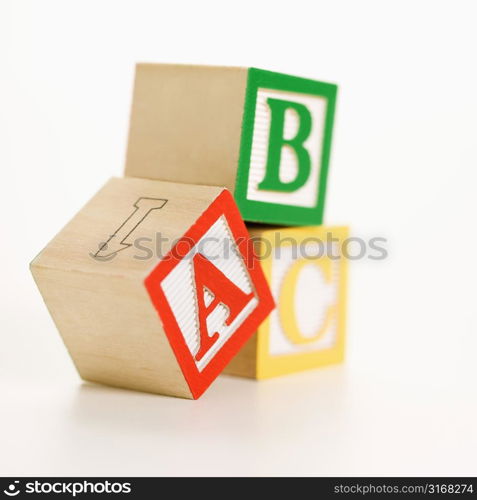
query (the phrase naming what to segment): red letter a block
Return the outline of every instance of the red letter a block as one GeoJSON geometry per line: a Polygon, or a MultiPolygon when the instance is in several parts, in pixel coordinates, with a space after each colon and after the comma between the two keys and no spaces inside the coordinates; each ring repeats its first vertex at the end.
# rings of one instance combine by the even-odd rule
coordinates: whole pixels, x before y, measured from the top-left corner
{"type": "Polygon", "coordinates": [[[237,208],[229,192],[224,190],[145,280],[146,287],[163,324],[164,329],[194,398],[199,397],[219,374],[246,341],[251,336],[273,308],[274,303],[260,265],[253,255],[252,244],[237,208]]]}

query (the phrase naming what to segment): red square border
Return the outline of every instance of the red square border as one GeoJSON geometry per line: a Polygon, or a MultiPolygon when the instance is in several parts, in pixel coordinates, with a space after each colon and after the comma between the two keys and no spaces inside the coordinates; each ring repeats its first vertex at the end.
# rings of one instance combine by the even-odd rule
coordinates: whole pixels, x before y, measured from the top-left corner
{"type": "Polygon", "coordinates": [[[223,190],[210,206],[198,219],[164,258],[145,279],[144,283],[153,304],[158,313],[171,346],[191,391],[193,398],[197,399],[210,385],[249,338],[255,333],[259,326],[275,306],[268,284],[260,264],[253,251],[253,245],[238,208],[229,190],[223,190]],[[231,336],[203,369],[199,371],[196,365],[168,301],[160,285],[164,279],[182,259],[177,248],[181,245],[197,245],[200,239],[220,216],[224,216],[228,224],[251,279],[258,301],[257,306],[231,336]]]}

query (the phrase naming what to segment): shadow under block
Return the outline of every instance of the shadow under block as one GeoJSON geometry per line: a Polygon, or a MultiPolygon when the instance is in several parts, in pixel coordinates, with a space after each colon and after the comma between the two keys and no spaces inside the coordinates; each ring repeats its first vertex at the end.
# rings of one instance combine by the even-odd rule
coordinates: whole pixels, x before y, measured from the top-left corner
{"type": "Polygon", "coordinates": [[[256,329],[273,307],[273,301],[261,268],[254,260],[247,231],[231,195],[226,189],[216,187],[187,185],[143,179],[125,178],[110,180],[32,262],[31,269],[35,280],[67,348],[82,378],[87,380],[114,386],[187,398],[198,398],[256,329]]]}
{"type": "Polygon", "coordinates": [[[248,230],[256,243],[266,277],[276,303],[276,307],[225,370],[226,374],[262,379],[310,369],[342,361],[344,357],[347,262],[342,253],[343,243],[349,233],[346,227],[314,227],[269,229],[255,228],[248,230]]]}
{"type": "Polygon", "coordinates": [[[336,85],[253,68],[221,67],[157,64],[138,64],[136,72],[125,174],[129,176],[195,184],[207,184],[227,187],[233,193],[244,220],[287,225],[318,225],[322,223],[337,89],[336,85]]]}

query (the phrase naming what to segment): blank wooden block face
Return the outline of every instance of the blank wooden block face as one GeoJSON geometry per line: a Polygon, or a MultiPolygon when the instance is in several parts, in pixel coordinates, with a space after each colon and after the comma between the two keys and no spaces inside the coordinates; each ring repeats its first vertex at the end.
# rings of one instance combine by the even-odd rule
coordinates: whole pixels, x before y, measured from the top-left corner
{"type": "Polygon", "coordinates": [[[345,329],[346,260],[342,254],[342,245],[347,236],[347,228],[323,227],[280,229],[275,231],[255,229],[252,236],[261,238],[262,265],[276,303],[276,308],[258,329],[256,336],[251,339],[226,369],[226,373],[262,379],[313,368],[342,361],[344,353],[345,329]]]}
{"type": "Polygon", "coordinates": [[[111,180],[52,241],[32,263],[32,272],[45,301],[81,376],[87,380],[128,388],[189,398],[199,397],[256,329],[274,306],[262,269],[254,260],[247,232],[231,194],[220,187],[195,186],[132,178],[111,180]]]}
{"type": "Polygon", "coordinates": [[[137,66],[126,168],[126,175],[197,184],[223,185],[232,191],[243,217],[250,221],[291,225],[307,225],[322,224],[336,95],[336,85],[252,68],[238,68],[141,64],[137,66]]]}

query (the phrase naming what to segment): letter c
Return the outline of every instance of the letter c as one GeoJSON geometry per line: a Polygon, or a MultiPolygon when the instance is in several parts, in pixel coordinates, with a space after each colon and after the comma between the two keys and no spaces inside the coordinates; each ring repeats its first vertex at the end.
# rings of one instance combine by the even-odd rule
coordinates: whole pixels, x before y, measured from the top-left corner
{"type": "Polygon", "coordinates": [[[336,309],[336,305],[329,306],[326,312],[325,319],[315,333],[311,336],[304,336],[300,330],[298,325],[294,303],[297,282],[301,272],[305,266],[316,266],[320,271],[327,283],[331,283],[332,277],[332,262],[325,259],[320,262],[307,259],[300,259],[292,264],[284,278],[279,295],[278,305],[280,321],[285,334],[291,343],[300,345],[312,343],[318,341],[326,332],[329,327],[336,309]]]}

